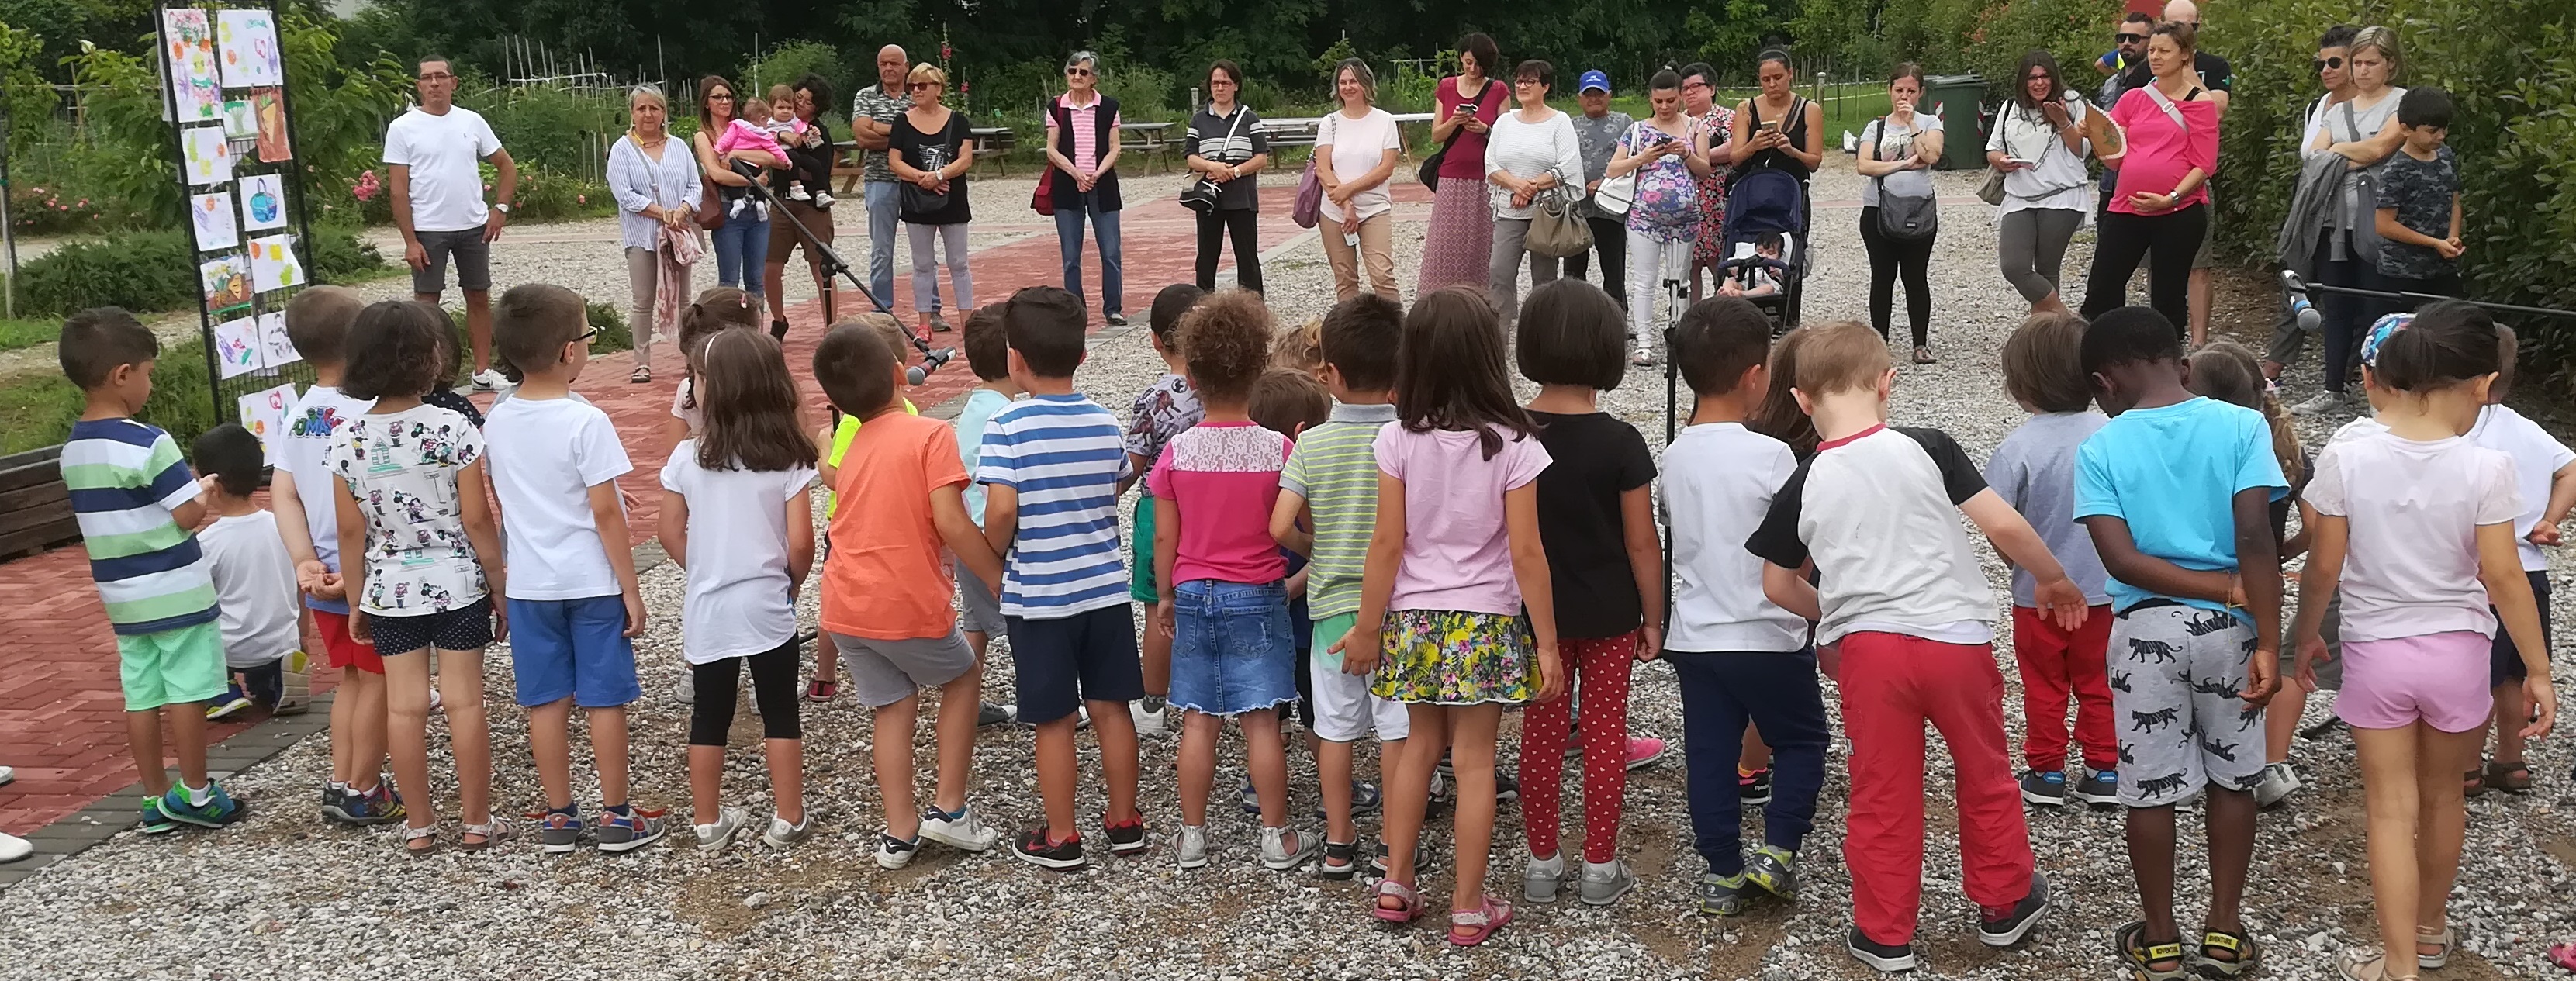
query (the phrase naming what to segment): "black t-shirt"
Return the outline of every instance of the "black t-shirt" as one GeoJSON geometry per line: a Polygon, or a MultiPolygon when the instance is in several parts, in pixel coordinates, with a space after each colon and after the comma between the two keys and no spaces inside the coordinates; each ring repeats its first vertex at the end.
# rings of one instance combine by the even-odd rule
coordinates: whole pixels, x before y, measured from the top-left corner
{"type": "Polygon", "coordinates": [[[1637,630],[1642,621],[1642,605],[1625,545],[1620,498],[1625,492],[1649,485],[1656,475],[1654,458],[1636,428],[1607,413],[1568,415],[1532,412],[1541,426],[1538,438],[1553,460],[1536,480],[1539,529],[1549,563],[1558,635],[1569,638],[1608,638],[1637,630]]]}
{"type": "Polygon", "coordinates": [[[820,140],[812,149],[795,143],[789,146],[787,160],[791,169],[769,171],[770,189],[780,195],[785,195],[791,182],[804,180],[808,191],[827,190],[837,148],[826,120],[818,117],[809,121],[810,132],[820,140]]]}
{"type": "MultiPolygon", "coordinates": [[[[909,112],[897,115],[890,126],[889,145],[909,167],[919,170],[934,170],[955,163],[963,152],[963,144],[971,138],[972,124],[967,114],[951,110],[946,126],[937,132],[923,133],[914,127],[909,112]]],[[[929,225],[951,225],[971,221],[966,176],[962,174],[950,180],[945,205],[929,211],[917,211],[915,205],[923,194],[917,185],[905,184],[910,190],[902,194],[902,217],[905,222],[929,225]]]]}
{"type": "MultiPolygon", "coordinates": [[[[2232,92],[2232,67],[2226,59],[2206,51],[2195,52],[2195,68],[2202,88],[2214,91],[2232,92]]],[[[2123,90],[2141,87],[2150,83],[2153,76],[2143,55],[2123,77],[2123,90]]]]}

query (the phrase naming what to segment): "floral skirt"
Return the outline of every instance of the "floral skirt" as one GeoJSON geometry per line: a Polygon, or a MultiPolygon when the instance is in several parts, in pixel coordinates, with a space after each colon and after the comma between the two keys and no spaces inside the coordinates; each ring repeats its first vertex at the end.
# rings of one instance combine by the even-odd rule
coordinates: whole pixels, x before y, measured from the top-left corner
{"type": "Polygon", "coordinates": [[[1525,619],[1515,616],[1460,611],[1404,610],[1389,613],[1380,632],[1384,657],[1372,678],[1371,693],[1401,703],[1464,705],[1487,703],[1522,704],[1531,701],[1540,686],[1535,642],[1525,619]]]}
{"type": "Polygon", "coordinates": [[[1725,260],[1724,231],[1723,223],[1726,200],[1725,178],[1714,174],[1709,177],[1699,179],[1699,191],[1697,201],[1700,217],[1693,257],[1694,266],[1712,266],[1725,260]]]}
{"type": "Polygon", "coordinates": [[[1486,185],[1482,181],[1458,178],[1442,178],[1437,188],[1423,252],[1416,292],[1417,298],[1440,288],[1461,284],[1483,288],[1488,286],[1494,224],[1486,185]]]}

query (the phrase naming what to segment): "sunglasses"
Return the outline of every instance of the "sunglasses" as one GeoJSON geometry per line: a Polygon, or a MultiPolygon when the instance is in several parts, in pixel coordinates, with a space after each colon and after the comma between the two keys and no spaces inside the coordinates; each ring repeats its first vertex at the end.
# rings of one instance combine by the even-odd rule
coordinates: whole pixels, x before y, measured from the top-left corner
{"type": "Polygon", "coordinates": [[[1089,77],[1094,74],[1093,70],[1089,68],[1077,67],[1070,67],[1065,70],[1065,74],[1072,77],[1089,77]]]}
{"type": "Polygon", "coordinates": [[[2135,43],[2144,41],[2147,37],[2145,34],[2122,32],[2114,35],[2117,42],[2124,43],[2135,43]]]}
{"type": "Polygon", "coordinates": [[[929,89],[939,88],[941,83],[936,82],[921,81],[908,83],[908,88],[913,91],[919,91],[929,89]]]}
{"type": "Polygon", "coordinates": [[[2321,72],[2325,70],[2338,70],[2343,68],[2346,60],[2341,56],[2312,60],[2312,71],[2321,72]]]}

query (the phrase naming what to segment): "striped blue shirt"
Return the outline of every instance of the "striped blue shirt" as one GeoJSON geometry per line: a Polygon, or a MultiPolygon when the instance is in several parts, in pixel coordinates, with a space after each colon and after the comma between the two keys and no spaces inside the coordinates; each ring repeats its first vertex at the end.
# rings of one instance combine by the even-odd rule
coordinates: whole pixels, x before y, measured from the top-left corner
{"type": "Polygon", "coordinates": [[[174,440],[162,429],[128,418],[75,421],[60,459],[61,472],[91,561],[91,570],[114,632],[123,636],[156,633],[215,621],[219,611],[210,568],[195,537],[175,521],[173,510],[194,500],[200,491],[174,440]]]}
{"type": "Polygon", "coordinates": [[[1033,395],[994,414],[983,433],[975,482],[1015,489],[1017,496],[1017,527],[1007,559],[1000,602],[1005,615],[1034,619],[1061,618],[1127,602],[1128,584],[1118,540],[1117,479],[1126,454],[1115,415],[1082,395],[1033,395]]]}

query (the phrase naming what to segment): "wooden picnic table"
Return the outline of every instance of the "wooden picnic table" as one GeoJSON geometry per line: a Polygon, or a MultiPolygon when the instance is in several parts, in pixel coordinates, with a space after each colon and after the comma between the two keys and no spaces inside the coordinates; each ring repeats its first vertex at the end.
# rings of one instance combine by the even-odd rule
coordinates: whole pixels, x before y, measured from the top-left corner
{"type": "MultiPolygon", "coordinates": [[[[1301,146],[1310,147],[1316,144],[1317,135],[1324,116],[1265,119],[1261,125],[1272,147],[1301,146]]],[[[1399,125],[1432,122],[1434,118],[1431,113],[1399,113],[1392,116],[1399,125]]]]}
{"type": "Polygon", "coordinates": [[[1157,163],[1168,168],[1172,156],[1178,152],[1184,141],[1175,138],[1174,130],[1175,124],[1167,122],[1127,122],[1121,124],[1122,138],[1122,152],[1132,152],[1142,155],[1149,173],[1157,163]]]}

